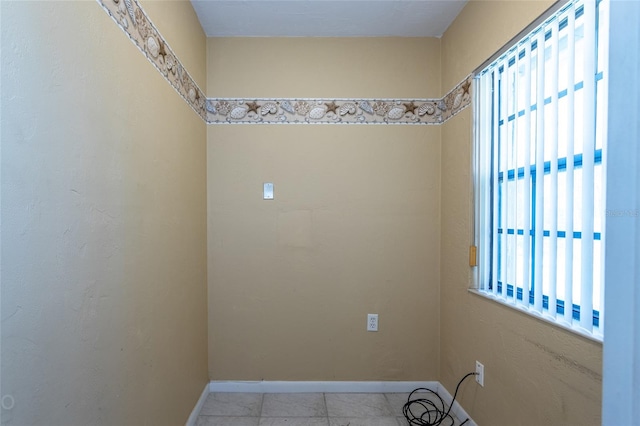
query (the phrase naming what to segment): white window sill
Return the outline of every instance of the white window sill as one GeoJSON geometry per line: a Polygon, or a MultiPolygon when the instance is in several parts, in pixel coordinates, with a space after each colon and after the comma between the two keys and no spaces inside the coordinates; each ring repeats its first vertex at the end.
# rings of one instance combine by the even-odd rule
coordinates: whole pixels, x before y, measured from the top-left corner
{"type": "Polygon", "coordinates": [[[550,316],[545,315],[541,315],[534,311],[532,311],[523,306],[514,304],[501,297],[496,297],[490,294],[478,290],[474,288],[467,289],[468,291],[473,294],[496,303],[498,303],[502,306],[508,307],[518,312],[525,314],[554,326],[578,335],[586,339],[603,344],[603,336],[595,329],[597,334],[592,334],[576,326],[572,326],[565,323],[558,322],[550,316]]]}

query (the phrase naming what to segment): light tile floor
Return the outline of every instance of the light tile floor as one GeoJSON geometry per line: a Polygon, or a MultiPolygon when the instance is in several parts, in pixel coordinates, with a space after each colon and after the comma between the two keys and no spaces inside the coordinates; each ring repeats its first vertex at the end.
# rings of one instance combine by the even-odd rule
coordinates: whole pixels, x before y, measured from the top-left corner
{"type": "MultiPolygon", "coordinates": [[[[384,394],[362,393],[293,393],[287,394],[269,393],[265,394],[253,393],[211,393],[205,402],[198,418],[197,426],[407,426],[408,422],[403,418],[402,409],[409,394],[405,393],[390,393],[384,394]]],[[[454,426],[460,425],[459,421],[454,417],[454,426]]],[[[420,394],[421,399],[426,394],[420,394]]],[[[443,425],[449,425],[448,421],[443,425]]]]}

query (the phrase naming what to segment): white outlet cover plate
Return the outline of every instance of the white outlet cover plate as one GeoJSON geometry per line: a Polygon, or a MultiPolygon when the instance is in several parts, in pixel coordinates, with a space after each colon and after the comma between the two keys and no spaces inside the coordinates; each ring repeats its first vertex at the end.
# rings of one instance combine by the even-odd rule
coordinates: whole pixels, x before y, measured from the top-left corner
{"type": "Polygon", "coordinates": [[[263,190],[263,199],[266,200],[270,200],[274,199],[274,184],[269,182],[268,183],[264,183],[263,190]]]}
{"type": "Polygon", "coordinates": [[[477,361],[476,362],[476,372],[475,379],[478,384],[480,384],[480,386],[484,387],[484,365],[477,361]]]}
{"type": "Polygon", "coordinates": [[[367,317],[367,331],[378,331],[378,314],[368,314],[367,317]]]}

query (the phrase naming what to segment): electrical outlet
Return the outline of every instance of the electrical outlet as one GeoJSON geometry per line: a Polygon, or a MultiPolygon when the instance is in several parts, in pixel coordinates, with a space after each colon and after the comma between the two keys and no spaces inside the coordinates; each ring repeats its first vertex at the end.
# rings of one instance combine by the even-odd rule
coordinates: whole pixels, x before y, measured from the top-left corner
{"type": "Polygon", "coordinates": [[[378,314],[368,314],[367,317],[367,331],[378,331],[378,314]]]}
{"type": "Polygon", "coordinates": [[[476,367],[475,371],[476,371],[475,379],[478,384],[483,387],[484,387],[484,365],[482,364],[478,361],[476,361],[476,367]]]}

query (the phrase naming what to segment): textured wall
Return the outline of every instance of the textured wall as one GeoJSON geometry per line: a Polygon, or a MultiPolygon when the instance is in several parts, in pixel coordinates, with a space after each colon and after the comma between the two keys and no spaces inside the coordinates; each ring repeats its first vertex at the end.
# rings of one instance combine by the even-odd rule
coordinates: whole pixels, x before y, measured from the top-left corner
{"type": "MultiPolygon", "coordinates": [[[[602,345],[549,325],[529,316],[470,293],[471,270],[468,266],[468,248],[471,243],[471,222],[472,206],[470,165],[472,144],[472,112],[470,107],[443,125],[441,161],[442,176],[441,269],[441,330],[440,381],[451,391],[466,372],[474,371],[476,359],[485,364],[485,387],[481,388],[471,381],[464,386],[460,402],[477,423],[485,425],[600,425],[602,365],[602,345]]],[[[471,1],[444,35],[442,41],[442,70],[444,87],[455,82],[473,70],[549,6],[549,2],[487,2],[471,1]]]]}
{"type": "MultiPolygon", "coordinates": [[[[209,367],[212,380],[436,380],[438,373],[438,345],[440,128],[436,126],[353,126],[287,125],[277,126],[225,125],[208,127],[209,281],[209,367]],[[366,313],[379,313],[380,332],[366,332],[366,313]],[[275,182],[275,201],[262,201],[262,182],[275,182]]],[[[349,97],[440,96],[439,39],[208,39],[208,93],[218,96],[349,97]]]]}
{"type": "Polygon", "coordinates": [[[183,425],[207,382],[206,335],[206,196],[205,125],[125,36],[96,2],[2,2],[2,395],[10,395],[16,405],[2,412],[2,425],[183,425]]]}

